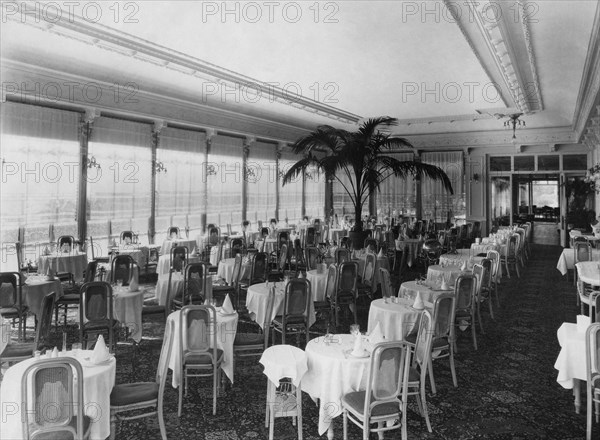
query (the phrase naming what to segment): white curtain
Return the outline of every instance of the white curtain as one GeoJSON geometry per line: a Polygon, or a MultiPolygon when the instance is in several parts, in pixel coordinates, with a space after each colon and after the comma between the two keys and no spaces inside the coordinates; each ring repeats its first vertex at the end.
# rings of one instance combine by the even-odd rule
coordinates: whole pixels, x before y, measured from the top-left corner
{"type": "MultiPolygon", "coordinates": [[[[414,215],[416,208],[416,187],[414,177],[400,178],[392,175],[381,184],[377,193],[377,208],[378,216],[391,216],[395,213],[399,215],[403,214],[414,215]]],[[[411,161],[415,158],[413,153],[387,153],[386,155],[393,157],[401,161],[411,161]]]]}
{"type": "Polygon", "coordinates": [[[21,240],[25,246],[25,257],[33,260],[37,257],[39,249],[49,241],[52,229],[58,235],[67,234],[77,236],[77,224],[76,220],[78,183],[80,175],[78,129],[79,113],[10,102],[4,102],[1,107],[1,131],[0,138],[2,162],[2,182],[0,186],[1,207],[0,212],[0,240],[2,244],[2,268],[14,255],[6,256],[7,244],[21,240]]]}
{"type": "Polygon", "coordinates": [[[157,236],[160,241],[166,233],[169,226],[178,226],[183,234],[186,229],[190,237],[196,237],[201,231],[202,200],[204,193],[203,164],[204,163],[206,146],[204,133],[194,131],[172,128],[166,128],[161,131],[159,146],[157,150],[157,161],[162,162],[167,171],[156,174],[156,217],[155,221],[157,236]]]}
{"type": "Polygon", "coordinates": [[[247,219],[254,224],[259,220],[266,222],[271,218],[275,216],[276,202],[276,187],[277,183],[276,174],[276,145],[257,141],[251,144],[247,162],[246,178],[247,182],[247,219]]]}
{"type": "Polygon", "coordinates": [[[324,174],[318,171],[317,167],[309,167],[305,180],[305,207],[306,215],[312,218],[317,218],[324,219],[325,195],[325,189],[326,179],[324,174]]]}
{"type": "Polygon", "coordinates": [[[423,153],[421,157],[422,162],[438,166],[444,170],[448,176],[451,182],[454,192],[454,196],[445,190],[440,182],[437,182],[430,179],[423,179],[422,184],[422,210],[424,219],[435,218],[435,222],[443,222],[447,220],[447,216],[449,212],[455,217],[464,217],[466,213],[466,208],[464,188],[464,160],[462,151],[450,151],[446,152],[431,152],[423,153]]]}
{"type": "MultiPolygon", "coordinates": [[[[279,213],[278,217],[281,221],[287,218],[290,223],[298,223],[302,217],[302,202],[303,192],[302,174],[284,186],[280,186],[279,199],[279,213]]],[[[295,154],[288,148],[281,150],[281,157],[278,164],[278,169],[281,176],[285,174],[291,167],[295,163],[303,157],[295,154]]]]}
{"type": "MultiPolygon", "coordinates": [[[[101,117],[94,121],[89,146],[89,158],[95,158],[102,168],[88,168],[87,188],[88,194],[88,235],[94,237],[96,243],[101,244],[106,237],[110,243],[113,239],[117,240],[121,231],[133,229],[134,225],[140,226],[148,223],[151,211],[151,125],[105,117],[101,117]]],[[[134,229],[145,242],[148,227],[144,229],[134,229]]]]}
{"type": "Polygon", "coordinates": [[[213,137],[208,157],[207,170],[208,201],[207,222],[216,224],[224,229],[228,223],[234,225],[242,223],[242,184],[243,142],[241,138],[218,135],[213,137]]]}

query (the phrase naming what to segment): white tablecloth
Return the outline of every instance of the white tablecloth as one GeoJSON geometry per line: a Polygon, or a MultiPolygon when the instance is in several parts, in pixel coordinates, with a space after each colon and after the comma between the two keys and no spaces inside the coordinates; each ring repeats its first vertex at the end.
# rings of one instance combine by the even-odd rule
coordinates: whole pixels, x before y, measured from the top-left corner
{"type": "Polygon", "coordinates": [[[175,246],[186,246],[191,254],[197,246],[196,240],[179,238],[174,240],[168,239],[164,240],[161,249],[161,255],[169,255],[172,247],[175,246]]]}
{"type": "Polygon", "coordinates": [[[401,240],[396,240],[396,250],[402,252],[402,255],[400,269],[406,265],[411,268],[413,264],[420,252],[422,247],[423,241],[422,239],[405,239],[401,240]]]}
{"type": "Polygon", "coordinates": [[[483,243],[477,244],[473,243],[471,246],[471,251],[474,256],[480,253],[487,253],[488,250],[493,250],[498,251],[501,255],[505,254],[506,245],[495,244],[489,243],[483,243]]]}
{"type": "Polygon", "coordinates": [[[40,256],[38,260],[38,273],[45,275],[50,267],[52,268],[54,272],[67,272],[73,274],[75,281],[80,282],[83,280],[84,274],[87,264],[87,255],[83,253],[76,253],[70,254],[56,254],[45,256],[40,256]]]}
{"type": "Polygon", "coordinates": [[[23,303],[29,307],[30,312],[38,316],[39,316],[42,310],[42,303],[43,299],[48,293],[55,292],[55,300],[63,296],[63,288],[61,283],[58,279],[50,281],[47,280],[45,276],[31,276],[27,278],[26,283],[23,287],[22,291],[23,297],[23,303]]]}
{"type": "MultiPolygon", "coordinates": [[[[83,377],[84,413],[91,418],[91,433],[90,438],[95,440],[106,439],[110,434],[110,394],[115,383],[116,363],[114,357],[110,362],[100,365],[93,365],[83,359],[92,355],[93,351],[82,351],[77,359],[82,363],[83,377]]],[[[3,419],[1,427],[1,435],[3,439],[19,439],[24,438],[22,430],[21,415],[21,379],[26,369],[37,360],[32,358],[16,363],[6,371],[0,389],[0,403],[3,419]]],[[[73,352],[68,352],[71,356],[73,352]]]]}
{"type": "Polygon", "coordinates": [[[5,320],[4,318],[0,318],[0,355],[4,349],[11,339],[11,325],[9,320],[5,320]]]}
{"type": "Polygon", "coordinates": [[[132,245],[120,245],[117,250],[119,255],[130,255],[136,263],[140,268],[144,268],[148,260],[149,252],[149,248],[146,246],[142,246],[136,245],[130,244],[132,245]]]}
{"type": "MultiPolygon", "coordinates": [[[[377,286],[380,282],[380,277],[379,268],[381,267],[386,269],[390,271],[389,259],[385,256],[377,256],[375,265],[374,269],[374,273],[372,287],[372,292],[375,292],[377,290],[377,286]]],[[[362,277],[364,269],[366,262],[366,254],[360,255],[357,261],[359,266],[359,276],[362,277]]]]}
{"type": "Polygon", "coordinates": [[[341,398],[347,393],[366,389],[369,367],[371,361],[370,357],[364,358],[354,358],[346,354],[352,351],[354,342],[354,336],[346,334],[334,336],[340,343],[326,344],[323,337],[312,339],[305,348],[308,364],[308,370],[302,380],[302,390],[308,393],[313,400],[319,399],[319,411],[318,432],[322,436],[330,427],[332,419],[342,414],[341,398]]]}
{"type": "MultiPolygon", "coordinates": [[[[162,274],[168,274],[170,269],[170,255],[169,254],[165,255],[161,255],[158,262],[157,267],[157,274],[161,275],[162,274]]],[[[194,257],[190,256],[187,262],[190,263],[202,262],[202,257],[194,257]]]]}
{"type": "MultiPolygon", "coordinates": [[[[222,369],[233,384],[234,380],[234,364],[233,345],[237,329],[238,313],[226,316],[217,311],[217,348],[223,350],[224,354],[222,369]]],[[[174,320],[174,333],[172,352],[168,366],[173,371],[172,378],[172,387],[177,388],[181,383],[180,371],[181,367],[180,347],[181,341],[180,336],[181,310],[172,313],[168,316],[168,320],[174,320]]],[[[212,335],[210,340],[212,341],[212,335]]]]}
{"type": "Polygon", "coordinates": [[[574,385],[574,379],[587,381],[586,362],[586,355],[585,332],[578,332],[576,324],[564,322],[557,332],[558,341],[561,347],[561,350],[553,367],[558,370],[557,382],[563,387],[568,389],[572,389],[574,385]]]}
{"type": "MultiPolygon", "coordinates": [[[[169,279],[169,273],[165,274],[159,275],[158,280],[156,286],[155,296],[159,305],[166,305],[168,293],[169,279]]],[[[183,291],[184,278],[183,274],[178,272],[174,272],[171,277],[171,288],[175,292],[171,294],[173,298],[183,291]]]]}
{"type": "Polygon", "coordinates": [[[439,263],[441,265],[452,265],[460,267],[464,261],[470,261],[470,260],[474,263],[480,263],[484,257],[476,257],[477,253],[470,249],[457,249],[456,254],[452,253],[443,254],[440,256],[439,263]]]}
{"type": "MultiPolygon", "coordinates": [[[[461,273],[460,267],[456,266],[449,266],[443,267],[440,265],[432,265],[428,267],[427,277],[427,281],[441,283],[442,278],[446,280],[446,283],[450,286],[454,286],[455,282],[457,278],[461,273]]],[[[464,273],[473,273],[469,270],[464,273]]]]}
{"type": "MultiPolygon", "coordinates": [[[[570,248],[565,248],[562,252],[557,264],[557,268],[561,273],[562,275],[566,275],[568,270],[574,269],[574,249],[570,248]]],[[[592,249],[592,261],[600,261],[600,249],[592,249]]]]}
{"type": "Polygon", "coordinates": [[[320,273],[320,275],[316,269],[307,271],[306,276],[311,285],[311,290],[313,301],[324,301],[326,297],[326,290],[327,272],[320,273]]]}
{"type": "MultiPolygon", "coordinates": [[[[267,310],[267,306],[268,290],[267,283],[259,283],[253,285],[248,288],[246,300],[246,306],[249,312],[251,312],[254,319],[262,328],[264,323],[267,310]]],[[[276,282],[276,291],[273,306],[273,311],[270,320],[283,313],[284,291],[284,282],[276,282]]],[[[316,320],[314,312],[313,302],[310,300],[309,315],[309,326],[311,326],[316,320]]]]}
{"type": "MultiPolygon", "coordinates": [[[[378,323],[385,339],[391,341],[404,340],[407,335],[417,331],[420,318],[422,311],[411,308],[414,301],[400,298],[397,303],[390,302],[386,304],[383,299],[379,299],[372,301],[369,309],[368,328],[367,332],[371,333],[375,328],[378,323]]],[[[426,307],[431,311],[432,306],[431,303],[426,303],[426,307]]]]}
{"type": "Polygon", "coordinates": [[[134,292],[130,292],[127,287],[113,287],[113,309],[116,319],[122,324],[128,327],[130,331],[130,337],[135,341],[139,343],[142,337],[142,311],[144,299],[144,290],[139,290],[134,292]]]}
{"type": "MultiPolygon", "coordinates": [[[[218,266],[217,273],[218,277],[225,280],[228,284],[232,284],[233,278],[233,271],[235,263],[235,258],[228,258],[220,261],[218,266]]],[[[244,279],[249,277],[251,269],[251,265],[249,261],[248,263],[242,264],[240,279],[244,279]]]]}
{"type": "Polygon", "coordinates": [[[401,284],[398,293],[398,298],[405,298],[413,300],[416,298],[417,293],[421,293],[422,300],[428,302],[433,303],[437,297],[439,295],[443,293],[453,293],[453,290],[444,290],[446,291],[439,290],[438,286],[432,289],[429,285],[425,284],[419,284],[415,281],[409,281],[401,284]]]}
{"type": "Polygon", "coordinates": [[[575,265],[577,269],[577,274],[580,280],[588,284],[595,286],[600,286],[600,262],[596,261],[592,261],[590,262],[580,262],[575,265]]]}

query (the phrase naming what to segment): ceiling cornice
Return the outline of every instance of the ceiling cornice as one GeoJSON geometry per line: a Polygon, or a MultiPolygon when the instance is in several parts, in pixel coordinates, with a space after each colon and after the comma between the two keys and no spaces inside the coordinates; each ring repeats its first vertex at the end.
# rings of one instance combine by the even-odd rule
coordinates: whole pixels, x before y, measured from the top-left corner
{"type": "MultiPolygon", "coordinates": [[[[290,96],[290,91],[215,65],[205,61],[111,28],[98,23],[90,23],[83,18],[63,10],[59,17],[49,23],[39,7],[35,8],[35,2],[25,1],[17,4],[29,13],[18,14],[4,14],[9,20],[27,25],[67,38],[71,39],[109,51],[191,76],[205,78],[207,77],[216,82],[223,82],[255,91],[260,98],[274,101],[343,123],[352,124],[360,120],[360,116],[299,95],[290,96]]],[[[6,8],[10,2],[2,2],[2,9],[6,8]]]]}
{"type": "Polygon", "coordinates": [[[141,90],[136,91],[136,104],[128,108],[110,98],[105,101],[91,102],[79,94],[80,88],[69,89],[69,84],[93,84],[101,89],[100,96],[112,97],[115,85],[92,78],[60,72],[40,66],[2,59],[2,97],[26,102],[57,106],[80,112],[92,107],[105,114],[116,115],[135,120],[146,120],[151,123],[158,118],[167,120],[167,122],[196,129],[213,129],[243,136],[251,134],[276,142],[282,141],[289,142],[309,133],[312,127],[301,127],[264,119],[203,104],[141,90]],[[60,87],[60,99],[55,99],[38,92],[47,84],[51,84],[53,88],[60,87]],[[159,114],[143,111],[148,108],[165,110],[159,114]],[[11,89],[14,84],[19,84],[18,90],[11,89]]]}
{"type": "Polygon", "coordinates": [[[573,119],[573,129],[577,135],[578,140],[583,135],[586,124],[589,118],[593,115],[594,107],[598,103],[600,88],[600,3],[597,4],[596,11],[585,62],[573,119]]]}

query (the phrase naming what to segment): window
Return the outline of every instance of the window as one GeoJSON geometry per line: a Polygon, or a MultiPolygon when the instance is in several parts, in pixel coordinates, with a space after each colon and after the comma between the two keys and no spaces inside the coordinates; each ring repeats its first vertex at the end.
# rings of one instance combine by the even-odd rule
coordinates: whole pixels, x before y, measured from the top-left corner
{"type": "Polygon", "coordinates": [[[105,243],[109,247],[113,240],[117,240],[122,230],[134,230],[143,242],[147,239],[147,226],[151,211],[151,125],[103,117],[94,121],[89,146],[89,158],[94,157],[102,168],[89,168],[87,179],[88,203],[88,236],[94,237],[94,245],[98,244],[102,249],[105,256],[107,251],[103,247],[105,243]]]}
{"type": "Polygon", "coordinates": [[[310,167],[306,175],[305,182],[305,214],[311,218],[324,218],[325,196],[325,189],[326,179],[324,173],[322,173],[315,167],[310,167]]]}
{"type": "Polygon", "coordinates": [[[205,152],[206,146],[204,133],[165,127],[160,134],[160,140],[156,156],[158,162],[162,162],[167,171],[156,174],[156,214],[155,224],[157,236],[155,242],[160,243],[166,236],[167,228],[171,226],[178,226],[182,232],[185,231],[189,237],[194,237],[200,234],[201,216],[203,209],[202,202],[204,194],[203,164],[205,160],[205,152]]]}
{"type": "Polygon", "coordinates": [[[422,162],[435,165],[443,169],[449,177],[454,193],[452,194],[444,189],[442,183],[425,178],[422,181],[422,202],[423,218],[434,218],[436,222],[445,222],[449,214],[454,217],[465,218],[466,214],[466,200],[464,186],[464,176],[463,151],[452,151],[448,152],[434,152],[422,154],[422,162]]]}
{"type": "Polygon", "coordinates": [[[509,172],[511,171],[511,156],[503,156],[501,157],[490,157],[490,171],[509,172]]]}
{"type": "MultiPolygon", "coordinates": [[[[296,223],[300,221],[302,217],[303,176],[300,175],[284,186],[280,186],[279,201],[279,209],[278,218],[281,220],[287,219],[291,223],[296,223]]],[[[281,157],[279,160],[279,167],[278,172],[282,177],[291,167],[291,166],[299,160],[301,156],[294,154],[290,149],[285,149],[281,151],[281,157]]]]}
{"type": "Polygon", "coordinates": [[[246,163],[247,199],[247,220],[250,220],[254,225],[259,220],[267,221],[271,218],[275,216],[276,204],[276,145],[260,142],[255,142],[250,147],[249,155],[246,163]]]}
{"type": "MultiPolygon", "coordinates": [[[[392,175],[382,183],[377,194],[377,209],[380,214],[384,216],[394,215],[394,211],[398,215],[407,214],[414,215],[416,211],[416,187],[414,177],[400,178],[392,175]]],[[[415,156],[411,153],[389,153],[388,155],[402,161],[413,161],[415,156]]]]}
{"type": "Polygon", "coordinates": [[[562,156],[563,162],[563,171],[576,171],[580,170],[584,171],[588,169],[587,160],[587,154],[568,154],[562,156]]]}
{"type": "Polygon", "coordinates": [[[242,220],[242,165],[243,143],[241,138],[217,135],[212,140],[208,158],[206,175],[208,191],[207,223],[213,223],[225,230],[226,224],[241,224],[242,220]]]}
{"type": "Polygon", "coordinates": [[[560,166],[560,155],[539,155],[538,158],[538,171],[558,171],[560,166]]]}
{"type": "Polygon", "coordinates": [[[12,270],[16,269],[16,255],[7,255],[7,244],[19,241],[24,243],[25,258],[36,260],[40,248],[64,234],[77,236],[77,223],[76,219],[78,182],[81,171],[79,166],[78,113],[46,108],[18,103],[7,102],[2,105],[2,129],[0,141],[2,148],[2,182],[0,186],[1,208],[0,213],[2,252],[2,267],[8,264],[12,270]]]}
{"type": "Polygon", "coordinates": [[[534,171],[534,162],[535,156],[514,156],[514,171],[534,171]]]}

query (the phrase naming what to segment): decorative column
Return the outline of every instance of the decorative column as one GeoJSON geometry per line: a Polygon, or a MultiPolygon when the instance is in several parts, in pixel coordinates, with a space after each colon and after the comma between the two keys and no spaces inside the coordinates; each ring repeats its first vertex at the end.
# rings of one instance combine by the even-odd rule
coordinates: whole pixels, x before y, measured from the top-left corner
{"type": "Polygon", "coordinates": [[[251,136],[246,136],[243,146],[242,167],[242,221],[247,220],[248,191],[248,174],[249,170],[247,169],[248,159],[250,151],[251,146],[256,140],[256,138],[251,136]]]}
{"type": "Polygon", "coordinates": [[[203,232],[206,231],[207,222],[208,200],[208,171],[209,155],[211,150],[213,137],[216,136],[216,131],[213,129],[206,129],[205,148],[205,153],[203,167],[203,181],[204,185],[201,204],[202,208],[201,221],[201,229],[203,232]]]}
{"type": "Polygon", "coordinates": [[[92,132],[93,121],[100,115],[96,113],[96,108],[88,108],[80,118],[79,125],[80,161],[79,165],[81,172],[78,189],[77,214],[78,238],[82,246],[85,242],[87,233],[87,220],[88,216],[87,207],[87,176],[88,164],[89,142],[92,132]]]}
{"type": "Polygon", "coordinates": [[[275,193],[276,197],[275,216],[274,217],[279,220],[280,200],[280,192],[281,194],[280,188],[282,181],[280,173],[280,165],[281,153],[282,149],[287,145],[283,142],[279,142],[276,148],[276,171],[275,175],[276,179],[275,193]]]}
{"type": "Polygon", "coordinates": [[[148,239],[150,244],[154,244],[155,240],[156,230],[155,220],[156,216],[156,198],[157,194],[156,187],[157,161],[157,151],[160,141],[160,131],[166,126],[166,122],[163,120],[155,120],[153,127],[151,141],[151,166],[152,170],[151,177],[151,212],[148,223],[148,239]]]}

